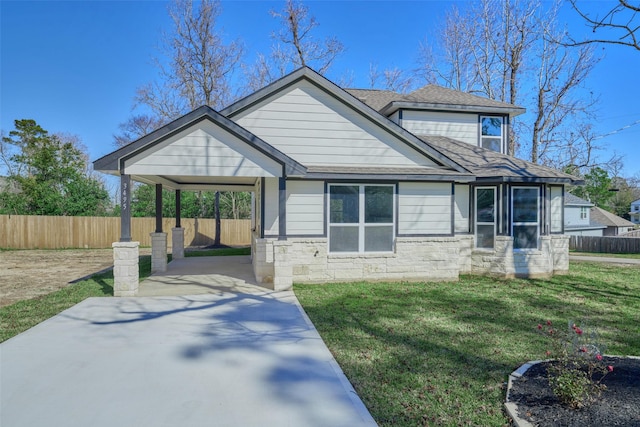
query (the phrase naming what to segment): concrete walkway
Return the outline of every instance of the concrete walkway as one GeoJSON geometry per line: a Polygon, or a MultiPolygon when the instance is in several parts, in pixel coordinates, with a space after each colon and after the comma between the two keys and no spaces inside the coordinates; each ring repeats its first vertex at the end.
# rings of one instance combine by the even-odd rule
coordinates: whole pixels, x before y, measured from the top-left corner
{"type": "Polygon", "coordinates": [[[252,293],[263,292],[269,289],[257,282],[254,275],[250,256],[241,256],[191,257],[173,260],[169,264],[166,272],[153,274],[140,283],[138,296],[163,296],[190,295],[210,293],[217,293],[224,291],[252,293]]]}
{"type": "Polygon", "coordinates": [[[192,426],[369,426],[375,423],[299,305],[292,292],[259,292],[247,293],[220,291],[203,295],[142,298],[90,298],[24,333],[0,344],[0,425],[15,427],[192,426]]]}

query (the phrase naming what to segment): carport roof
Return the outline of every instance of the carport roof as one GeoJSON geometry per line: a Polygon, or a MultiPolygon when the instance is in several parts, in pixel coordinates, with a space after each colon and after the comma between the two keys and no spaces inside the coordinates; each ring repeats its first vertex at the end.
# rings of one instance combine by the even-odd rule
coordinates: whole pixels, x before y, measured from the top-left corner
{"type": "Polygon", "coordinates": [[[207,120],[213,123],[242,140],[251,147],[279,163],[282,164],[285,175],[290,176],[306,175],[306,167],[267,143],[263,140],[236,123],[228,119],[208,106],[203,106],[171,122],[133,142],[98,159],[93,162],[94,170],[117,175],[123,172],[124,161],[140,154],[182,131],[203,121],[207,120]]]}

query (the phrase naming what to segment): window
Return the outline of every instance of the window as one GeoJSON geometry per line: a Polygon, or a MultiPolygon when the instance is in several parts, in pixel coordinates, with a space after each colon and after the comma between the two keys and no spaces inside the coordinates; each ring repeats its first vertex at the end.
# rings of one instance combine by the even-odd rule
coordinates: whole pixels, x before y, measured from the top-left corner
{"type": "Polygon", "coordinates": [[[580,210],[580,219],[587,219],[587,207],[581,207],[580,210]]]}
{"type": "Polygon", "coordinates": [[[496,187],[478,187],[476,191],[475,229],[476,241],[476,247],[491,249],[494,247],[494,242],[496,231],[496,187]]]}
{"type": "Polygon", "coordinates": [[[514,187],[512,190],[512,235],[514,239],[514,249],[538,249],[539,224],[539,189],[536,187],[514,187]]]}
{"type": "Polygon", "coordinates": [[[395,210],[393,185],[350,185],[336,184],[329,186],[329,251],[334,253],[343,252],[352,252],[356,253],[369,252],[392,252],[395,232],[394,226],[395,210]]]}
{"type": "Polygon", "coordinates": [[[503,152],[503,117],[489,116],[480,116],[481,131],[480,146],[497,152],[503,152]]]}

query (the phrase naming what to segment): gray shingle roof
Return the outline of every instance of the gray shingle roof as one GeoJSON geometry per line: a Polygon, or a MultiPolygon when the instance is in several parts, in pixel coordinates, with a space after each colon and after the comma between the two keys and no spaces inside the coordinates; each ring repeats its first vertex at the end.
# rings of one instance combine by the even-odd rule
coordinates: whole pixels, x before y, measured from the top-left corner
{"type": "Polygon", "coordinates": [[[483,148],[449,138],[438,136],[419,136],[423,141],[454,161],[478,177],[479,180],[492,181],[527,182],[553,182],[579,184],[583,180],[551,168],[539,165],[483,148]]]}
{"type": "Polygon", "coordinates": [[[567,192],[565,195],[564,201],[564,205],[583,206],[594,206],[594,204],[588,201],[567,192]]]}
{"type": "Polygon", "coordinates": [[[386,114],[391,113],[401,106],[417,108],[421,107],[433,109],[441,108],[448,109],[484,110],[488,112],[499,110],[512,113],[520,114],[526,111],[521,107],[468,93],[430,84],[407,94],[402,94],[391,91],[370,89],[345,89],[351,94],[376,110],[386,114]]]}
{"type": "Polygon", "coordinates": [[[609,212],[602,209],[598,207],[591,207],[591,219],[596,222],[607,226],[622,227],[631,227],[635,226],[635,224],[627,220],[609,212]]]}
{"type": "Polygon", "coordinates": [[[397,101],[402,99],[403,95],[392,91],[369,89],[344,89],[349,93],[361,101],[375,110],[378,111],[393,101],[397,101]]]}

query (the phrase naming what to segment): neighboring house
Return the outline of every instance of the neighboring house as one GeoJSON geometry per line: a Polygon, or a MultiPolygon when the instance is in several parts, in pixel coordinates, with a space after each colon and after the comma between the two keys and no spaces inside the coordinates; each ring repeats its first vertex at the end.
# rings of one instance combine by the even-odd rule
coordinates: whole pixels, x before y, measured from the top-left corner
{"type": "Polygon", "coordinates": [[[631,203],[629,215],[630,215],[630,221],[634,223],[635,224],[640,224],[640,199],[637,200],[631,203]]]}
{"type": "MultiPolygon", "coordinates": [[[[120,176],[123,202],[121,243],[123,251],[130,247],[129,205],[132,179],[176,191],[210,189],[253,192],[255,196],[252,259],[255,278],[282,290],[294,283],[360,280],[456,280],[461,272],[502,276],[547,276],[568,271],[568,237],[563,235],[564,185],[581,183],[572,176],[502,154],[507,149],[510,120],[525,111],[519,107],[430,85],[405,96],[388,91],[344,90],[308,68],[302,68],[220,111],[204,106],[94,162],[94,169],[120,176]]],[[[153,250],[161,254],[163,244],[160,236],[153,250]]],[[[173,234],[175,252],[179,223],[173,234]]]]}
{"type": "Polygon", "coordinates": [[[591,210],[591,218],[595,221],[606,226],[606,228],[603,233],[604,236],[616,236],[632,231],[635,225],[631,222],[614,214],[597,207],[593,207],[591,210]]]}
{"type": "Polygon", "coordinates": [[[570,193],[565,193],[564,204],[564,230],[565,234],[570,235],[595,236],[603,236],[603,232],[606,226],[596,222],[591,217],[591,208],[595,205],[570,193]]]}

